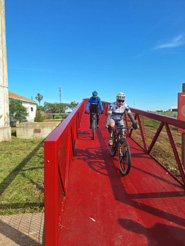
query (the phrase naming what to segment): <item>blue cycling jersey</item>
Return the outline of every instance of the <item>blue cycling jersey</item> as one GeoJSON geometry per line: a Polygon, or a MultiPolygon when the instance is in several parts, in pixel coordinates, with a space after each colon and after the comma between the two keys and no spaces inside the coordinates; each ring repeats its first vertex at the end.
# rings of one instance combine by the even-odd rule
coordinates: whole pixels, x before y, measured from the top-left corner
{"type": "Polygon", "coordinates": [[[93,109],[98,109],[98,107],[99,105],[101,109],[103,112],[103,106],[100,98],[98,96],[95,100],[93,97],[91,97],[88,102],[86,106],[85,110],[88,110],[89,105],[90,107],[90,109],[95,110],[93,109]]]}

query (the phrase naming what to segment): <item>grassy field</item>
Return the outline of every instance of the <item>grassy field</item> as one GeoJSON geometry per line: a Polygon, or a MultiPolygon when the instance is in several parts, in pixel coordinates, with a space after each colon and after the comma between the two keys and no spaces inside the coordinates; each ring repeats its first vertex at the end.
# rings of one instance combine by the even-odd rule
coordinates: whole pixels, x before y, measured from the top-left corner
{"type": "Polygon", "coordinates": [[[12,140],[8,142],[4,142],[0,143],[0,205],[0,214],[9,214],[31,212],[39,212],[44,210],[44,146],[43,139],[35,140],[31,140],[17,139],[15,136],[15,128],[12,131],[12,140]]]}

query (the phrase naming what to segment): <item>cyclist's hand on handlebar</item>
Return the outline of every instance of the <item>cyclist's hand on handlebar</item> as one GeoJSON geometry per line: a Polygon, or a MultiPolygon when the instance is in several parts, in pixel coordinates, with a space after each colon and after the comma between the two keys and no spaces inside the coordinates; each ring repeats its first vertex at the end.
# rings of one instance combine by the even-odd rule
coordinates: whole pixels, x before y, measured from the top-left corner
{"type": "Polygon", "coordinates": [[[133,124],[133,128],[135,131],[138,127],[136,122],[134,122],[133,124]]]}
{"type": "Polygon", "coordinates": [[[85,110],[85,114],[88,114],[88,112],[89,111],[85,110]]]}
{"type": "Polygon", "coordinates": [[[104,110],[103,111],[102,109],[101,114],[104,114],[104,110]]]}

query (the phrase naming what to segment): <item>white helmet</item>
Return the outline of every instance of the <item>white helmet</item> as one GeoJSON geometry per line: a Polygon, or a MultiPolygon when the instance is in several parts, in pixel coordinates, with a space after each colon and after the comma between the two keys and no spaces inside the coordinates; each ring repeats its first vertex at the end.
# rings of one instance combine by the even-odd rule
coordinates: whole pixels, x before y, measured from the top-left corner
{"type": "Polygon", "coordinates": [[[126,97],[127,96],[123,93],[121,92],[117,94],[116,99],[117,100],[121,100],[125,101],[126,97]]]}

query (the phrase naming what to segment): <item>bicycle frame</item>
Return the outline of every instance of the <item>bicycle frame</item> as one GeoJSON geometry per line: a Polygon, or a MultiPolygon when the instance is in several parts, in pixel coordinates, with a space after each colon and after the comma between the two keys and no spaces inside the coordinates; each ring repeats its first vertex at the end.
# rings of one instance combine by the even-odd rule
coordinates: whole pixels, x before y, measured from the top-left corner
{"type": "Polygon", "coordinates": [[[122,130],[125,129],[129,130],[133,130],[133,127],[124,127],[126,126],[119,127],[115,126],[113,129],[113,133],[116,141],[116,145],[117,147],[117,143],[121,140],[122,134],[123,133],[122,130]]]}
{"type": "Polygon", "coordinates": [[[92,113],[92,120],[96,120],[96,113],[92,113]]]}

